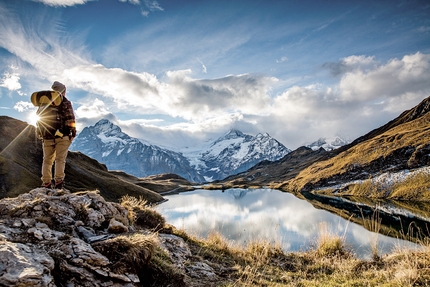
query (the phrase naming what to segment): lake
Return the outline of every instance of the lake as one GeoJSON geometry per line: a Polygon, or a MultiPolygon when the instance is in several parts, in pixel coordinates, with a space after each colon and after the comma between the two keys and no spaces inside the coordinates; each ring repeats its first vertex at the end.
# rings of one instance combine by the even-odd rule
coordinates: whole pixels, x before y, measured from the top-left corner
{"type": "Polygon", "coordinates": [[[280,244],[284,251],[295,251],[306,250],[315,243],[320,232],[321,223],[326,224],[330,233],[345,237],[346,244],[351,247],[359,258],[371,258],[371,246],[377,239],[379,255],[389,253],[396,247],[404,247],[413,248],[418,246],[414,243],[371,232],[360,225],[346,220],[325,210],[317,209],[307,201],[299,199],[292,194],[270,189],[246,189],[208,190],[198,189],[193,191],[163,196],[169,200],[157,206],[156,210],[163,215],[168,223],[191,234],[205,239],[211,232],[216,231],[235,245],[244,246],[251,241],[264,240],[280,244]]]}

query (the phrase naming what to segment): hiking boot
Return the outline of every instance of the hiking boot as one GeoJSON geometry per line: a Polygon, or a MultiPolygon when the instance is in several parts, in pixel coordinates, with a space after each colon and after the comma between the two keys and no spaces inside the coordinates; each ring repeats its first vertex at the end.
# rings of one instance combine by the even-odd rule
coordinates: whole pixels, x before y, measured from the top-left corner
{"type": "Polygon", "coordinates": [[[63,189],[64,187],[64,180],[59,180],[61,181],[56,181],[55,184],[55,189],[63,189]]]}
{"type": "Polygon", "coordinates": [[[44,188],[52,188],[52,182],[45,182],[47,183],[43,183],[42,186],[44,188]]]}

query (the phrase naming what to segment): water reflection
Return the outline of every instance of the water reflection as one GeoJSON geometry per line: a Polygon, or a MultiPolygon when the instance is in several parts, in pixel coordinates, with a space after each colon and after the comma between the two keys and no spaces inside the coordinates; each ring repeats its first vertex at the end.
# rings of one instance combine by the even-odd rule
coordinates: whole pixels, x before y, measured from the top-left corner
{"type": "Polygon", "coordinates": [[[304,200],[299,199],[291,194],[269,189],[229,189],[224,191],[218,190],[200,190],[167,196],[168,201],[158,206],[157,210],[165,217],[167,222],[192,234],[205,238],[211,231],[217,231],[235,244],[244,245],[251,241],[262,240],[279,243],[285,251],[297,251],[306,249],[315,242],[319,232],[318,226],[322,222],[327,223],[331,232],[341,236],[345,236],[347,244],[361,257],[370,257],[370,246],[375,243],[375,237],[378,241],[380,255],[388,253],[395,247],[415,247],[413,243],[370,232],[361,226],[346,220],[327,211],[314,208],[311,204],[304,200]]]}

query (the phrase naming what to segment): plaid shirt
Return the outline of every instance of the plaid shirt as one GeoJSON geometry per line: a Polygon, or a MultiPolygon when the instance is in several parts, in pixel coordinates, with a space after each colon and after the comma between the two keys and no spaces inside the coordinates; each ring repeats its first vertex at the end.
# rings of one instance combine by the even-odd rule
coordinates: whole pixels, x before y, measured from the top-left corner
{"type": "Polygon", "coordinates": [[[74,128],[76,127],[74,111],[73,110],[72,103],[64,96],[62,103],[59,108],[60,108],[59,111],[61,115],[62,121],[64,125],[64,127],[69,129],[74,128]]]}

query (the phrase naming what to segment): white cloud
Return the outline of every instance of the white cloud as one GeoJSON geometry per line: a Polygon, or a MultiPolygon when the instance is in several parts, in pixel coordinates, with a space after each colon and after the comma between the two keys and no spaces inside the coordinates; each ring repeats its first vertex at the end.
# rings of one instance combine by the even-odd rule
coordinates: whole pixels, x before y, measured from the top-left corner
{"type": "Polygon", "coordinates": [[[60,17],[46,13],[40,13],[37,17],[33,18],[30,28],[24,28],[25,26],[21,21],[19,17],[13,17],[14,13],[6,9],[0,9],[0,46],[5,49],[25,63],[27,63],[42,74],[44,78],[53,79],[57,80],[57,78],[65,68],[89,62],[80,55],[83,54],[81,38],[77,35],[63,35],[60,28],[61,22],[60,17]]]}
{"type": "Polygon", "coordinates": [[[282,57],[280,57],[282,58],[278,60],[277,58],[276,63],[280,63],[288,61],[288,58],[284,56],[282,57]]]}
{"type": "Polygon", "coordinates": [[[178,71],[171,71],[167,73],[168,82],[160,82],[154,75],[144,72],[138,73],[116,68],[107,68],[101,65],[83,65],[64,70],[63,76],[74,86],[95,94],[101,95],[114,101],[117,109],[125,111],[132,111],[141,114],[167,114],[174,117],[180,117],[192,121],[200,121],[219,116],[220,114],[240,112],[246,114],[262,114],[269,111],[270,107],[269,86],[275,79],[254,75],[248,75],[228,76],[223,78],[208,80],[197,80],[188,76],[191,72],[190,70],[178,71]]]}
{"type": "MultiPolygon", "coordinates": [[[[151,11],[155,11],[157,10],[162,11],[164,10],[157,1],[153,0],[144,0],[144,3],[147,8],[151,11]]],[[[140,2],[137,0],[131,0],[129,1],[140,2]]]]}
{"type": "Polygon", "coordinates": [[[5,72],[1,80],[0,81],[0,87],[2,87],[6,88],[11,91],[15,91],[21,89],[21,85],[19,81],[20,79],[20,77],[18,73],[13,73],[15,72],[9,73],[10,72],[5,72]]]}
{"type": "Polygon", "coordinates": [[[119,2],[123,2],[124,3],[128,2],[134,5],[141,6],[145,7],[147,9],[141,8],[141,15],[146,17],[148,16],[150,12],[157,11],[164,11],[164,10],[157,1],[153,0],[152,1],[148,0],[143,0],[143,5],[140,0],[119,0],[119,2]]]}
{"type": "Polygon", "coordinates": [[[35,2],[39,2],[49,6],[64,6],[62,7],[68,6],[81,5],[94,0],[32,0],[35,2]]]}
{"type": "Polygon", "coordinates": [[[407,55],[400,59],[392,59],[386,64],[377,66],[373,69],[365,70],[358,68],[344,75],[341,80],[339,86],[342,100],[363,102],[364,101],[380,101],[384,99],[401,99],[408,93],[411,97],[411,101],[398,103],[398,110],[404,109],[405,105],[409,105],[414,101],[423,96],[422,92],[426,91],[428,95],[430,91],[430,54],[418,53],[411,55],[407,55]]]}
{"type": "Polygon", "coordinates": [[[247,74],[234,76],[227,76],[219,79],[201,80],[196,80],[186,76],[191,71],[176,71],[166,73],[170,80],[169,86],[170,92],[175,93],[173,100],[170,105],[173,116],[180,116],[186,119],[195,121],[213,117],[222,113],[229,113],[240,112],[246,114],[262,114],[267,113],[270,107],[269,86],[277,79],[256,75],[247,74]]]}
{"type": "Polygon", "coordinates": [[[95,94],[101,95],[114,100],[118,108],[122,110],[133,109],[137,107],[141,109],[141,113],[153,113],[159,111],[165,104],[166,99],[161,98],[159,91],[161,84],[154,75],[145,72],[139,73],[131,72],[117,68],[107,68],[102,65],[99,64],[95,65],[81,65],[73,67],[69,69],[65,69],[63,74],[73,86],[95,94]]]}
{"type": "Polygon", "coordinates": [[[326,137],[338,134],[349,135],[354,139],[398,116],[403,111],[411,108],[430,95],[430,54],[417,53],[412,55],[407,55],[400,59],[393,59],[384,64],[377,64],[372,57],[354,56],[343,59],[343,62],[349,70],[335,86],[313,85],[305,87],[295,86],[274,98],[271,113],[268,117],[260,117],[257,121],[267,131],[291,147],[296,147],[301,144],[315,140],[320,137],[326,137]]]}
{"type": "Polygon", "coordinates": [[[201,60],[198,60],[200,63],[202,67],[202,73],[207,74],[207,68],[206,67],[201,60]]]}
{"type": "Polygon", "coordinates": [[[19,112],[24,112],[29,110],[34,109],[34,107],[32,103],[23,101],[20,101],[15,104],[14,109],[18,111],[19,112]]]}
{"type": "Polygon", "coordinates": [[[87,105],[83,105],[79,106],[80,107],[76,109],[75,113],[78,118],[100,118],[105,116],[109,114],[109,112],[106,107],[103,101],[102,101],[97,98],[95,99],[87,102],[87,105]]]}

